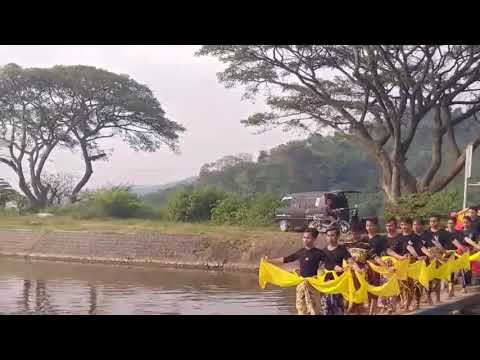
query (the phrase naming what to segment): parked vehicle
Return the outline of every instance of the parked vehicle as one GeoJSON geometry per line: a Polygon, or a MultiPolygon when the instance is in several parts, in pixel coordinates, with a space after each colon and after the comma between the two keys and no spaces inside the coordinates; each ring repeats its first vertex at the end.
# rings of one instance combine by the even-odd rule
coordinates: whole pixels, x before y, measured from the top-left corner
{"type": "Polygon", "coordinates": [[[360,221],[358,217],[358,213],[356,207],[350,210],[346,194],[359,193],[358,191],[348,190],[336,190],[338,191],[296,193],[285,196],[281,201],[281,207],[276,210],[275,219],[278,223],[281,231],[292,231],[296,229],[304,230],[309,227],[315,227],[321,232],[325,232],[328,227],[336,223],[342,233],[348,233],[353,223],[360,221]]]}

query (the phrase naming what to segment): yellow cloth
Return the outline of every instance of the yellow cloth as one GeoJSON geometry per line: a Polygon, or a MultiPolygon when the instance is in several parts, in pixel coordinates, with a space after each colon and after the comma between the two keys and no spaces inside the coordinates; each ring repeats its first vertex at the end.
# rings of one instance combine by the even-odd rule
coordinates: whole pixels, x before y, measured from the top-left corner
{"type": "Polygon", "coordinates": [[[390,257],[382,257],[383,260],[392,260],[394,271],[369,261],[368,263],[372,270],[388,278],[388,282],[380,286],[373,286],[367,283],[364,272],[355,272],[344,262],[344,272],[339,276],[333,271],[327,271],[320,275],[306,278],[300,276],[293,272],[289,272],[273,265],[262,259],[259,268],[259,285],[263,290],[268,283],[281,287],[287,287],[296,286],[305,280],[319,292],[325,294],[341,294],[346,301],[358,304],[368,302],[368,293],[381,297],[389,297],[399,295],[400,291],[399,282],[410,278],[418,281],[427,289],[431,280],[438,279],[449,281],[452,274],[464,269],[469,270],[471,261],[480,261],[480,251],[472,255],[468,253],[461,255],[450,256],[446,262],[437,267],[437,260],[432,260],[428,266],[423,260],[412,263],[407,260],[400,260],[390,257]],[[333,280],[326,281],[325,277],[329,273],[333,274],[333,280]],[[358,281],[360,285],[359,289],[355,289],[354,276],[358,281]]]}
{"type": "Polygon", "coordinates": [[[387,283],[381,286],[373,286],[367,283],[363,272],[357,272],[347,268],[339,277],[334,272],[334,279],[329,281],[325,281],[325,274],[318,276],[304,278],[292,272],[289,272],[273,265],[262,259],[260,263],[259,272],[259,285],[263,290],[268,283],[281,287],[289,287],[299,285],[302,281],[306,281],[318,291],[324,294],[341,294],[346,301],[359,304],[368,302],[368,292],[378,296],[385,297],[394,296],[399,294],[399,288],[397,276],[392,276],[387,283]],[[355,275],[360,285],[359,289],[355,289],[354,278],[355,275]]]}

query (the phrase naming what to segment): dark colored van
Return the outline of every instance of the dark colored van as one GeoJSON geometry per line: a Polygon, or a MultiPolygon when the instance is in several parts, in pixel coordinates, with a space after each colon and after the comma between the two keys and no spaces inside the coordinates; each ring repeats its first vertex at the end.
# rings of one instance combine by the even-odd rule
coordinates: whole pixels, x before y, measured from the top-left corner
{"type": "Polygon", "coordinates": [[[303,230],[309,227],[309,225],[315,219],[320,219],[330,217],[333,215],[340,221],[345,222],[350,222],[350,211],[347,197],[344,195],[350,193],[360,193],[357,191],[349,190],[339,191],[319,192],[310,192],[290,194],[282,198],[281,203],[281,207],[276,210],[275,215],[275,220],[279,223],[280,231],[290,231],[298,228],[303,230]],[[329,199],[330,201],[330,207],[326,206],[329,199]]]}

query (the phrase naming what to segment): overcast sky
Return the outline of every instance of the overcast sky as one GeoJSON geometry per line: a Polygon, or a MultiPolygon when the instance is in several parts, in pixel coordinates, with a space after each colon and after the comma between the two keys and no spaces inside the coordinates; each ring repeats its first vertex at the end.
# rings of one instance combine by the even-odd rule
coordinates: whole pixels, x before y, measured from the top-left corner
{"type": "MultiPolygon", "coordinates": [[[[264,103],[260,100],[255,103],[241,100],[242,91],[238,89],[226,89],[218,82],[215,74],[223,68],[215,58],[197,57],[193,55],[200,46],[107,46],[0,46],[0,64],[15,63],[23,67],[49,67],[60,64],[69,65],[92,65],[112,72],[129,74],[133,79],[150,87],[171,119],[184,125],[187,129],[180,141],[181,155],[172,154],[166,147],[154,153],[136,153],[119,140],[109,140],[104,142],[106,148],[113,150],[109,162],[95,162],[93,176],[87,187],[91,188],[109,184],[124,184],[149,185],[165,183],[196,175],[203,164],[213,161],[225,155],[246,152],[256,154],[259,150],[271,148],[299,136],[299,134],[288,135],[278,130],[259,135],[254,134],[255,130],[243,127],[239,121],[252,113],[266,109],[264,103]]],[[[80,175],[83,167],[80,154],[62,153],[57,152],[49,166],[51,171],[67,172],[80,175]]],[[[15,177],[6,166],[0,165],[0,175],[15,183],[15,177]]]]}

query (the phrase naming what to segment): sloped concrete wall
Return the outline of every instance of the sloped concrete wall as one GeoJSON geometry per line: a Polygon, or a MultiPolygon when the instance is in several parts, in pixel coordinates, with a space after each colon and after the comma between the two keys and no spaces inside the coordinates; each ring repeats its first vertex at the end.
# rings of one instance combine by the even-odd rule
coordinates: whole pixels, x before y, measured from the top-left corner
{"type": "Polygon", "coordinates": [[[149,264],[172,266],[247,271],[256,271],[261,255],[268,255],[273,257],[286,255],[298,249],[301,245],[301,236],[298,241],[287,240],[257,239],[253,241],[240,239],[218,240],[200,236],[178,235],[168,235],[151,232],[143,232],[122,234],[118,233],[90,232],[67,232],[63,231],[43,232],[28,230],[5,230],[0,230],[0,255],[9,256],[21,256],[57,260],[149,264]]]}

